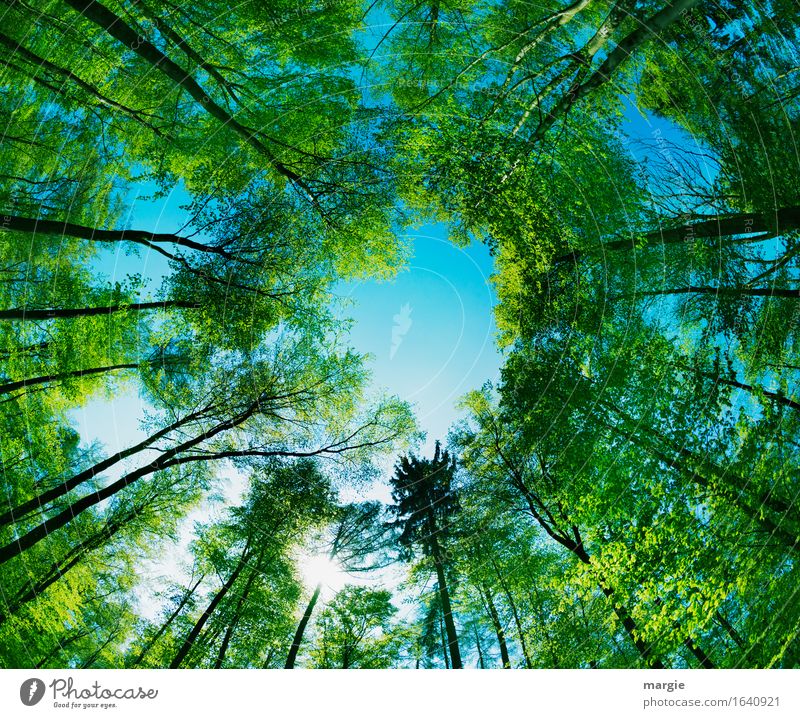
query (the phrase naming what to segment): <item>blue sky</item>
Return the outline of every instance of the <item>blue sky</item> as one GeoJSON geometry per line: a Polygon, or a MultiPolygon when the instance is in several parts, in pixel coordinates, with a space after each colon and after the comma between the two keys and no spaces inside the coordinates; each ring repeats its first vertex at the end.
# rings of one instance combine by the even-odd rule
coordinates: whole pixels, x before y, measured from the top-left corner
{"type": "MultiPolygon", "coordinates": [[[[494,342],[495,327],[492,309],[497,301],[489,279],[494,267],[487,248],[476,243],[464,249],[449,242],[445,224],[426,226],[409,235],[414,252],[408,267],[391,281],[342,284],[337,291],[354,301],[349,311],[354,321],[349,341],[353,349],[370,355],[374,389],[384,389],[413,404],[422,430],[428,435],[422,450],[431,453],[435,439],[445,440],[449,427],[457,417],[456,404],[465,393],[497,378],[501,361],[494,342]]],[[[74,413],[85,442],[96,440],[106,445],[109,453],[132,444],[140,434],[139,423],[147,406],[131,390],[118,394],[111,402],[96,400],[74,413]]],[[[187,215],[180,207],[190,199],[180,185],[166,198],[150,200],[154,186],[135,187],[129,199],[130,213],[123,221],[125,226],[157,232],[178,232],[187,215]]],[[[155,292],[168,268],[164,257],[149,251],[131,257],[117,247],[102,253],[97,269],[111,281],[123,279],[128,273],[140,273],[145,283],[144,294],[155,292]]],[[[624,129],[631,138],[653,142],[658,136],[685,146],[692,140],[669,121],[641,113],[628,99],[624,129]]],[[[373,48],[393,22],[385,13],[373,7],[362,39],[368,48],[373,48]]],[[[658,150],[631,145],[631,152],[639,159],[658,150]]],[[[358,82],[365,83],[369,80],[354,67],[358,82]]]]}
{"type": "MultiPolygon", "coordinates": [[[[436,439],[444,439],[455,416],[455,405],[464,393],[496,377],[501,362],[494,343],[495,328],[492,309],[496,300],[491,284],[492,260],[486,247],[477,243],[461,249],[448,240],[446,225],[431,225],[407,235],[414,250],[408,266],[392,280],[341,283],[335,292],[351,300],[346,312],[354,321],[348,343],[358,352],[369,354],[369,365],[373,372],[373,389],[386,390],[414,404],[421,428],[429,434],[426,444],[431,447],[436,439]]],[[[111,451],[125,446],[137,437],[136,425],[145,407],[133,390],[121,392],[110,401],[96,400],[74,413],[85,441],[100,440],[111,451]]],[[[156,290],[166,269],[163,258],[149,251],[131,256],[117,249],[103,253],[97,265],[98,273],[112,281],[122,279],[127,273],[140,273],[149,292],[156,290]]],[[[126,225],[159,233],[178,230],[183,218],[179,206],[187,199],[180,190],[159,201],[137,201],[126,225]]]]}
{"type": "MultiPolygon", "coordinates": [[[[466,392],[498,377],[500,358],[494,343],[495,326],[492,309],[496,301],[491,282],[492,260],[486,247],[477,243],[462,249],[449,241],[445,224],[424,227],[406,236],[414,250],[407,267],[392,280],[341,283],[335,291],[349,300],[348,313],[353,320],[349,344],[357,351],[369,355],[368,364],[373,372],[373,390],[386,390],[412,403],[427,440],[419,451],[430,455],[435,439],[445,440],[448,428],[458,416],[456,404],[466,392]]],[[[100,396],[72,413],[84,443],[101,442],[107,455],[131,445],[145,436],[139,425],[147,407],[130,383],[110,400],[100,396]]],[[[168,267],[161,257],[149,251],[129,256],[117,248],[101,253],[97,266],[98,274],[112,281],[122,279],[127,273],[139,273],[148,282],[147,291],[155,291],[168,267]]],[[[163,232],[178,230],[184,218],[179,208],[187,196],[178,189],[171,196],[158,201],[138,200],[125,224],[131,227],[163,232]]],[[[221,516],[223,506],[207,502],[189,514],[178,546],[165,557],[152,561],[142,572],[147,577],[169,576],[174,581],[180,574],[193,523],[221,516]]],[[[375,485],[363,488],[344,499],[375,499],[390,502],[388,479],[393,460],[383,463],[384,474],[375,485]]],[[[220,490],[230,502],[238,500],[244,482],[229,467],[220,467],[223,480],[220,490]]],[[[138,590],[141,613],[154,618],[160,608],[147,582],[138,590]]]]}
{"type": "Polygon", "coordinates": [[[474,244],[464,250],[449,242],[445,225],[426,226],[411,235],[414,252],[408,267],[392,281],[351,283],[342,287],[342,294],[354,300],[351,315],[355,321],[350,337],[353,348],[371,355],[375,383],[413,403],[422,427],[428,434],[426,445],[431,450],[435,439],[445,439],[448,428],[456,416],[455,405],[464,393],[497,376],[501,360],[494,346],[495,328],[492,309],[496,301],[491,282],[492,260],[485,246],[474,244]]]}
{"type": "MultiPolygon", "coordinates": [[[[352,300],[347,310],[354,323],[348,340],[353,349],[368,355],[375,391],[385,390],[411,402],[427,439],[419,451],[430,455],[435,439],[445,440],[449,426],[460,416],[456,406],[465,393],[497,378],[502,358],[496,349],[493,307],[497,301],[490,280],[494,264],[486,246],[475,243],[463,249],[448,240],[446,224],[425,226],[407,235],[413,249],[409,264],[392,280],[341,283],[335,291],[352,300]]],[[[111,454],[136,442],[143,434],[139,426],[147,407],[131,385],[110,400],[100,397],[72,413],[85,444],[96,440],[106,446],[103,454],[111,454]]],[[[131,196],[131,213],[122,221],[126,226],[158,232],[178,231],[186,216],[179,206],[189,199],[180,187],[167,197],[155,201],[146,197],[152,188],[141,187],[141,197],[131,196]]],[[[164,258],[152,252],[128,255],[118,246],[101,253],[97,266],[98,274],[114,282],[136,272],[147,282],[145,292],[155,292],[168,268],[164,258]]],[[[190,514],[181,542],[166,560],[154,561],[144,574],[177,576],[194,521],[214,518],[224,509],[218,504],[205,504],[190,514]]],[[[626,131],[635,138],[651,139],[656,128],[669,139],[678,140],[674,126],[641,114],[631,105],[626,114],[626,131]]],[[[346,498],[390,500],[388,481],[392,461],[384,463],[384,475],[378,483],[346,498]]],[[[229,468],[221,467],[225,483],[220,487],[228,499],[235,502],[244,484],[229,468]]],[[[159,606],[143,585],[139,610],[154,616],[159,606]]]]}
{"type": "MultiPolygon", "coordinates": [[[[353,302],[347,311],[354,321],[349,341],[353,349],[370,355],[374,390],[386,390],[412,403],[427,439],[421,450],[431,452],[435,439],[445,440],[448,428],[458,416],[456,405],[463,394],[497,378],[501,360],[494,343],[495,329],[493,310],[496,299],[490,280],[494,265],[486,247],[476,243],[463,249],[448,240],[446,224],[424,226],[408,235],[414,251],[409,263],[393,280],[342,283],[336,291],[353,302]]],[[[121,391],[111,401],[96,399],[73,413],[84,441],[101,441],[110,453],[130,445],[140,435],[139,422],[146,408],[134,390],[121,391]]],[[[167,197],[152,201],[148,196],[152,188],[144,186],[131,197],[131,212],[123,221],[126,226],[158,232],[179,231],[186,215],[180,208],[189,198],[179,186],[167,197]]],[[[102,253],[97,265],[98,273],[110,280],[120,280],[130,273],[139,273],[146,282],[145,292],[155,292],[167,268],[165,259],[152,251],[128,256],[119,245],[102,253]]],[[[626,113],[626,131],[634,138],[651,140],[656,129],[669,140],[687,142],[670,123],[643,115],[630,104],[626,113]]],[[[631,148],[642,159],[642,148],[631,148]]]]}

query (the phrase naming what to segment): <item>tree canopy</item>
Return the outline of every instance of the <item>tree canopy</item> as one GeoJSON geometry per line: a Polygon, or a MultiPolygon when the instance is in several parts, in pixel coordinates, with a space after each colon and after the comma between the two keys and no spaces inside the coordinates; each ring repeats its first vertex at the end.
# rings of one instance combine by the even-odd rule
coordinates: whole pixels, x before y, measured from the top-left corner
{"type": "Polygon", "coordinates": [[[516,0],[338,0],[318,4],[149,0],[30,0],[3,3],[0,19],[0,668],[445,668],[800,667],[800,151],[800,12],[795,0],[547,0],[533,4],[516,0]],[[460,389],[448,436],[431,436],[412,399],[373,380],[370,357],[355,349],[344,286],[391,281],[413,265],[412,229],[444,225],[451,243],[491,254],[499,376],[460,389]],[[78,418],[134,402],[143,412],[116,448],[96,440],[78,418]],[[304,577],[308,557],[322,557],[342,582],[304,577]],[[170,197],[177,205],[161,225],[147,218],[170,197]]]}

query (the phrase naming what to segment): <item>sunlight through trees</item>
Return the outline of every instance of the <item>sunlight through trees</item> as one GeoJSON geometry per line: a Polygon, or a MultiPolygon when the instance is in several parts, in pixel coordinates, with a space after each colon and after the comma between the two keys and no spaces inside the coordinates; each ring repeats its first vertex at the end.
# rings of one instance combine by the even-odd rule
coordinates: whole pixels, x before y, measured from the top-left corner
{"type": "MultiPolygon", "coordinates": [[[[168,0],[37,0],[3,3],[0,50],[0,668],[788,668],[800,666],[800,82],[800,11],[795,1],[667,0],[477,0],[179,3],[168,0]],[[448,436],[434,436],[411,396],[373,380],[370,355],[356,349],[344,286],[389,281],[407,271],[415,278],[413,230],[445,225],[450,249],[479,246],[491,254],[499,377],[454,382],[448,436]],[[116,447],[80,428],[77,409],[97,423],[97,406],[129,406],[141,406],[141,416],[121,418],[116,447]],[[177,196],[165,225],[148,221],[177,196]]],[[[384,307],[392,362],[408,361],[399,344],[423,314],[442,328],[422,341],[424,351],[440,349],[449,319],[433,298],[427,306],[384,307]]],[[[460,297],[465,326],[478,320],[460,297]]]]}

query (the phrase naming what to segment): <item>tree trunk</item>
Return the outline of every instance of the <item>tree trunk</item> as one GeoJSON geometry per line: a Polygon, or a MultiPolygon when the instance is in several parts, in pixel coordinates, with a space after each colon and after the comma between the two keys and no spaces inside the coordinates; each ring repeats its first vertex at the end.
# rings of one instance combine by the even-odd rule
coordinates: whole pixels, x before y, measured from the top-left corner
{"type": "MultiPolygon", "coordinates": [[[[605,19],[597,28],[592,37],[582,48],[560,58],[556,63],[571,60],[564,65],[562,70],[548,80],[546,85],[538,91],[535,99],[527,106],[522,116],[512,130],[512,136],[516,136],[529,118],[542,104],[571,74],[574,78],[572,82],[577,82],[585,75],[595,56],[609,40],[621,21],[630,15],[630,10],[627,6],[632,5],[632,0],[621,0],[612,6],[605,19]]],[[[542,66],[540,70],[527,78],[525,82],[530,82],[552,67],[552,62],[542,66]]],[[[511,79],[513,71],[507,77],[507,83],[511,79]]],[[[527,52],[530,45],[522,49],[527,52]]]]}
{"type": "MultiPolygon", "coordinates": [[[[743,478],[722,470],[718,471],[684,447],[676,447],[667,440],[668,450],[676,451],[678,455],[710,470],[714,478],[710,479],[692,467],[684,464],[676,458],[671,458],[658,448],[647,443],[630,430],[623,429],[608,421],[601,420],[601,423],[617,433],[631,443],[643,449],[670,468],[684,474],[693,482],[707,490],[712,491],[735,506],[756,525],[760,525],[766,532],[778,539],[790,550],[796,552],[800,551],[800,534],[794,534],[791,526],[787,529],[782,525],[786,521],[775,521],[763,512],[765,507],[779,514],[785,514],[791,507],[780,500],[773,497],[771,491],[756,497],[757,505],[753,505],[747,494],[747,482],[743,478]]],[[[666,437],[663,431],[657,432],[640,422],[635,426],[651,435],[656,442],[663,443],[666,437]]],[[[616,412],[626,420],[631,421],[626,413],[614,408],[616,412]]]]}
{"type": "Polygon", "coordinates": [[[355,646],[351,644],[347,643],[344,647],[342,653],[342,669],[349,669],[352,661],[352,656],[355,646]]]}
{"type": "Polygon", "coordinates": [[[75,641],[86,636],[90,633],[87,629],[82,631],[77,631],[62,641],[63,640],[58,639],[53,649],[33,667],[39,669],[44,668],[47,662],[69,645],[75,641]]]}
{"type": "Polygon", "coordinates": [[[62,381],[67,379],[113,372],[114,371],[138,369],[141,365],[137,363],[127,363],[87,369],[84,369],[36,377],[0,384],[0,395],[31,386],[62,381]]]}
{"type": "Polygon", "coordinates": [[[170,433],[199,418],[214,407],[208,406],[198,411],[191,413],[156,432],[137,444],[121,451],[101,461],[64,482],[48,490],[0,515],[0,527],[16,522],[34,511],[42,509],[45,505],[65,495],[75,488],[86,482],[94,479],[99,474],[123,460],[146,450],[157,441],[165,437],[170,433]]]}
{"type": "Polygon", "coordinates": [[[119,632],[119,629],[112,631],[104,643],[96,649],[90,657],[80,665],[79,669],[84,669],[88,668],[96,661],[103,649],[104,649],[115,639],[119,632]]]}
{"type": "Polygon", "coordinates": [[[488,611],[497,637],[501,656],[501,661],[503,669],[511,669],[511,664],[506,641],[504,629],[496,609],[490,590],[487,585],[483,585],[482,590],[487,610],[488,611]]]}
{"type": "MultiPolygon", "coordinates": [[[[700,668],[709,669],[717,668],[709,657],[695,642],[689,635],[683,641],[683,645],[693,654],[698,661],[700,668]]],[[[682,631],[681,623],[676,620],[673,624],[673,628],[679,635],[682,631]]],[[[659,609],[663,606],[663,601],[657,596],[654,602],[659,609]]]]}
{"type": "Polygon", "coordinates": [[[481,670],[485,668],[483,652],[478,631],[477,624],[473,625],[475,637],[476,645],[478,656],[478,666],[481,670]]]}
{"type": "Polygon", "coordinates": [[[277,172],[302,188],[307,190],[300,176],[277,159],[258,138],[256,131],[243,125],[225,109],[215,102],[201,86],[197,80],[127,24],[123,19],[95,0],[64,0],[65,3],[141,57],[154,69],[162,73],[193,98],[199,107],[215,118],[225,127],[233,131],[244,141],[265,157],[277,172]]]}
{"type": "MultiPolygon", "coordinates": [[[[591,559],[585,548],[577,526],[570,526],[571,538],[564,528],[559,528],[539,497],[527,487],[515,464],[510,461],[503,451],[498,441],[495,442],[495,448],[509,472],[511,485],[521,493],[527,504],[530,514],[548,536],[574,554],[581,562],[591,566],[591,559]],[[542,507],[544,514],[536,507],[542,507]]],[[[646,665],[653,668],[665,668],[664,664],[657,658],[651,658],[653,648],[637,636],[638,630],[635,622],[623,605],[617,604],[612,600],[612,607],[646,665]]],[[[614,591],[599,580],[599,588],[610,601],[614,591]]]]}
{"type": "MultiPolygon", "coordinates": [[[[606,597],[611,602],[612,608],[645,663],[648,667],[660,669],[665,667],[659,658],[652,658],[652,647],[644,641],[638,637],[638,627],[624,605],[616,603],[613,599],[614,589],[607,586],[600,580],[597,585],[606,597]]],[[[571,539],[565,534],[554,531],[537,509],[531,492],[521,485],[532,516],[544,528],[548,535],[570,551],[583,563],[592,566],[591,558],[585,549],[577,527],[571,527],[575,539],[571,539]]]]}
{"type": "Polygon", "coordinates": [[[0,613],[0,624],[17,611],[25,604],[37,598],[53,584],[67,574],[72,568],[81,563],[88,553],[95,550],[108,543],[111,538],[131,520],[136,516],[141,509],[134,509],[120,518],[108,521],[104,527],[94,534],[86,538],[70,549],[64,557],[52,565],[45,576],[37,580],[31,580],[17,592],[17,597],[7,605],[4,613],[0,613]]]}
{"type": "MultiPolygon", "coordinates": [[[[173,464],[176,456],[223,432],[240,425],[260,410],[260,403],[257,401],[238,415],[222,422],[197,436],[161,453],[156,460],[125,475],[109,485],[79,499],[57,514],[47,519],[26,533],[0,549],[0,564],[15,557],[45,538],[55,530],[66,525],[83,512],[121,491],[143,477],[152,474],[173,464]]],[[[213,460],[214,456],[210,455],[206,460],[213,460]]]]}
{"type": "Polygon", "coordinates": [[[318,583],[298,625],[288,654],[284,668],[287,669],[293,669],[295,664],[299,649],[302,642],[305,630],[310,619],[322,589],[322,583],[318,583]]]}
{"type": "Polygon", "coordinates": [[[276,652],[273,646],[268,650],[262,665],[262,669],[266,669],[270,668],[271,664],[276,652]]]}
{"type": "MultiPolygon", "coordinates": [[[[637,420],[626,412],[612,403],[601,399],[598,403],[609,413],[613,413],[622,419],[625,429],[617,426],[603,417],[597,417],[600,423],[636,445],[649,451],[653,456],[667,463],[672,462],[658,447],[675,452],[678,456],[707,471],[715,481],[711,481],[708,477],[698,474],[695,470],[675,462],[675,466],[692,474],[692,479],[705,488],[715,488],[728,498],[733,498],[737,504],[745,505],[740,494],[745,496],[751,481],[718,466],[711,460],[703,458],[681,444],[677,443],[666,434],[663,427],[657,431],[645,423],[644,419],[637,420]],[[655,442],[655,446],[650,446],[635,434],[639,429],[655,442]]],[[[793,502],[788,502],[774,496],[771,490],[755,497],[761,507],[765,507],[776,513],[783,514],[791,514],[795,508],[793,502]]],[[[796,514],[785,518],[796,520],[799,516],[796,514]]],[[[793,538],[792,545],[796,544],[798,536],[793,538]]],[[[784,535],[789,535],[784,531],[780,531],[784,535]]]]}
{"type": "Polygon", "coordinates": [[[0,311],[0,321],[20,321],[43,320],[66,318],[66,319],[90,316],[107,315],[119,312],[136,311],[147,311],[157,309],[170,309],[174,308],[191,309],[197,309],[200,305],[194,302],[175,300],[168,300],[164,301],[125,304],[118,304],[101,307],[92,307],[53,309],[37,309],[15,308],[0,311]]]}
{"type": "Polygon", "coordinates": [[[445,667],[446,670],[450,669],[450,660],[448,650],[447,640],[443,622],[442,618],[442,614],[443,613],[439,612],[439,618],[440,638],[441,644],[445,667]]]}
{"type": "Polygon", "coordinates": [[[603,593],[611,603],[614,611],[626,631],[633,642],[642,658],[650,668],[658,669],[662,669],[666,667],[658,658],[651,658],[652,652],[651,646],[637,636],[638,628],[634,620],[622,604],[617,604],[613,598],[614,590],[601,583],[598,585],[603,593]]]}
{"type": "Polygon", "coordinates": [[[226,629],[218,654],[214,667],[216,669],[221,669],[234,631],[241,617],[241,611],[256,577],[259,574],[261,562],[260,561],[252,570],[245,586],[235,606],[232,617],[226,629]]]}
{"type": "Polygon", "coordinates": [[[638,22],[636,28],[618,43],[586,81],[574,84],[548,114],[540,122],[529,141],[534,142],[540,141],[554,124],[566,115],[574,104],[595,90],[611,80],[617,70],[634,52],[650,38],[659,34],[677,20],[684,11],[698,5],[702,0],[672,0],[667,6],[646,20],[638,22]]]}
{"type": "Polygon", "coordinates": [[[155,127],[145,119],[146,115],[144,112],[128,107],[105,96],[93,86],[67,69],[60,67],[25,48],[18,42],[0,32],[0,44],[10,49],[13,58],[21,58],[34,66],[36,70],[32,73],[26,73],[32,80],[56,93],[64,94],[62,87],[46,81],[40,76],[41,71],[59,76],[70,82],[85,92],[101,106],[110,107],[121,112],[140,124],[146,127],[159,136],[163,136],[159,129],[155,127]]]}
{"type": "Polygon", "coordinates": [[[214,625],[211,630],[202,632],[193,645],[193,649],[181,665],[185,668],[195,668],[200,665],[208,649],[214,645],[222,633],[225,627],[221,625],[214,625]]]}
{"type": "Polygon", "coordinates": [[[141,650],[130,666],[131,668],[139,665],[145,656],[165,632],[183,610],[203,580],[205,575],[201,576],[191,589],[185,593],[175,610],[170,615],[164,623],[160,626],[158,630],[141,650]]]}
{"type": "MultiPolygon", "coordinates": [[[[536,606],[536,611],[545,637],[545,641],[553,664],[547,667],[555,668],[560,668],[560,664],[558,648],[547,625],[547,619],[543,601],[538,587],[535,582],[532,582],[533,591],[528,590],[528,598],[532,606],[536,606]]],[[[577,598],[581,607],[581,614],[584,621],[584,627],[590,635],[591,631],[583,609],[583,604],[580,598],[577,598]]]]}
{"type": "Polygon", "coordinates": [[[670,289],[638,291],[624,297],[643,296],[661,296],[687,294],[710,295],[728,297],[772,297],[796,299],[800,298],[800,289],[794,289],[771,287],[756,288],[746,287],[721,287],[699,286],[689,286],[670,289]]]}
{"type": "Polygon", "coordinates": [[[67,236],[91,241],[111,243],[120,242],[130,242],[150,247],[154,244],[170,244],[201,252],[216,254],[233,260],[233,256],[222,249],[207,245],[170,233],[154,233],[142,230],[129,229],[117,230],[109,230],[75,224],[58,220],[38,219],[17,216],[0,210],[2,218],[2,229],[27,233],[38,233],[59,236],[67,236]]]}
{"type": "Polygon", "coordinates": [[[762,395],[781,405],[786,406],[796,411],[800,411],[800,402],[798,402],[774,392],[768,391],[760,387],[756,387],[739,381],[734,379],[727,379],[720,376],[704,372],[697,372],[701,375],[718,383],[743,390],[755,395],[762,395]]]}
{"type": "Polygon", "coordinates": [[[523,656],[526,664],[526,668],[531,669],[532,664],[527,647],[521,620],[518,612],[517,607],[509,588],[496,562],[492,557],[491,561],[503,591],[511,609],[518,635],[523,656]]]}
{"type": "Polygon", "coordinates": [[[187,40],[179,35],[175,30],[168,26],[165,20],[155,11],[140,1],[138,6],[156,27],[159,32],[171,42],[201,69],[213,78],[218,87],[224,91],[227,96],[237,102],[236,90],[221,74],[216,66],[205,61],[203,57],[190,46],[187,40]]]}
{"type": "Polygon", "coordinates": [[[246,565],[249,558],[249,540],[244,549],[236,567],[227,580],[215,595],[203,613],[199,618],[185,639],[169,667],[178,668],[186,657],[207,622],[220,603],[233,586],[246,565]]]}
{"type": "Polygon", "coordinates": [[[443,615],[452,666],[454,670],[463,668],[453,616],[443,563],[440,548],[435,534],[431,534],[430,542],[436,570],[443,615]]]}
{"type": "Polygon", "coordinates": [[[711,660],[709,656],[690,638],[688,637],[684,640],[684,644],[687,648],[695,657],[698,661],[700,668],[711,669],[717,668],[711,660]]]}
{"type": "Polygon", "coordinates": [[[0,352],[0,360],[7,361],[13,356],[20,354],[30,353],[38,355],[49,348],[51,342],[45,341],[31,345],[19,347],[14,347],[6,351],[0,352]]]}
{"type": "MultiPolygon", "coordinates": [[[[666,244],[682,244],[701,239],[750,234],[779,236],[791,230],[800,229],[800,206],[792,206],[778,209],[775,213],[743,213],[732,216],[728,215],[718,215],[679,227],[658,230],[646,233],[644,248],[666,244]]],[[[595,249],[573,251],[555,258],[554,263],[569,262],[589,253],[634,249],[640,245],[636,238],[607,241],[595,249]]]]}
{"type": "Polygon", "coordinates": [[[736,644],[739,649],[744,650],[745,644],[741,636],[734,627],[720,611],[715,612],[715,618],[717,621],[724,629],[733,642],[736,644]]]}

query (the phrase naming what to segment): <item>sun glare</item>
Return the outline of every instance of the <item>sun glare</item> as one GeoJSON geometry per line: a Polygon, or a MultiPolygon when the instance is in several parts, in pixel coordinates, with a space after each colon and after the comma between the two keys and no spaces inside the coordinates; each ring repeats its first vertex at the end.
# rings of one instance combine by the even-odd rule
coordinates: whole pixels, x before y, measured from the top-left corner
{"type": "Polygon", "coordinates": [[[307,585],[311,587],[321,583],[326,591],[337,592],[347,583],[348,577],[341,565],[337,562],[332,560],[325,555],[316,555],[307,557],[301,561],[301,572],[307,585]]]}

